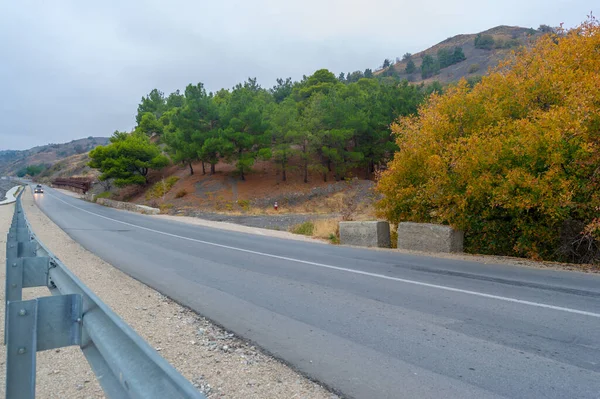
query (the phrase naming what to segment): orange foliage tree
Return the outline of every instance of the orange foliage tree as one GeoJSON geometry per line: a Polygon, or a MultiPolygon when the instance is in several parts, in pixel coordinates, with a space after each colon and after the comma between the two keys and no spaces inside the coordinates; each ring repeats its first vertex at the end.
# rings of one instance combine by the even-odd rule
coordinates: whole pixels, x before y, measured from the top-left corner
{"type": "Polygon", "coordinates": [[[599,254],[600,224],[598,220],[600,207],[600,24],[591,16],[586,22],[571,30],[543,36],[531,47],[518,50],[471,89],[464,80],[440,95],[434,94],[420,109],[418,115],[399,119],[392,127],[399,150],[380,177],[377,187],[383,198],[378,204],[379,214],[394,223],[405,221],[443,223],[465,230],[465,250],[472,252],[524,256],[535,258],[588,261],[599,254]]]}

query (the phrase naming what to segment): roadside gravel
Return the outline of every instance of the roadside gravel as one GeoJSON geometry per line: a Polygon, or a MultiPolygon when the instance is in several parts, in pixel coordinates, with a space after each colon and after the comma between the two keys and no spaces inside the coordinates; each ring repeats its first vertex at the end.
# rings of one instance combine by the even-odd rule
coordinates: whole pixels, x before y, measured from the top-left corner
{"type": "MultiPolygon", "coordinates": [[[[301,398],[330,399],[338,397],[299,374],[281,362],[265,354],[258,348],[237,338],[232,334],[192,311],[178,304],[120,271],[84,249],[44,215],[34,204],[29,190],[23,195],[23,206],[34,231],[50,250],[59,258],[93,291],[158,351],[168,361],[210,398],[301,398]]],[[[96,398],[104,396],[84,357],[77,347],[62,348],[59,353],[52,351],[38,353],[38,398],[96,398]]],[[[5,257],[6,233],[13,210],[12,206],[0,207],[0,237],[3,241],[0,245],[0,259],[5,257]]],[[[46,289],[27,289],[28,298],[50,294],[46,289]]],[[[0,373],[4,373],[4,347],[0,347],[0,373]]]]}
{"type": "Polygon", "coordinates": [[[222,222],[233,223],[250,227],[265,229],[285,231],[296,225],[309,221],[321,219],[327,219],[339,217],[339,214],[298,214],[264,215],[230,215],[189,209],[175,210],[173,215],[198,218],[205,220],[216,222],[222,222]]]}

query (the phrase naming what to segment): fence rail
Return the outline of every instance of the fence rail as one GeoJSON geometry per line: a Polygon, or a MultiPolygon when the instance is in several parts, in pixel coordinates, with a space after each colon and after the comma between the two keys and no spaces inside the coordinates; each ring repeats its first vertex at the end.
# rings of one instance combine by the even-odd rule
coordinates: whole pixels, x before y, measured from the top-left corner
{"type": "Polygon", "coordinates": [[[17,199],[11,226],[7,238],[5,308],[5,343],[7,347],[6,399],[30,399],[35,397],[36,373],[36,352],[73,345],[79,345],[108,398],[188,398],[207,399],[193,385],[180,374],[73,274],[67,267],[46,248],[33,232],[25,216],[21,202],[21,192],[17,199]],[[47,286],[53,296],[22,300],[23,288],[47,286]]]}
{"type": "Polygon", "coordinates": [[[58,178],[52,181],[52,185],[57,186],[70,187],[82,190],[85,194],[91,187],[92,183],[89,179],[85,178],[58,178]]]}

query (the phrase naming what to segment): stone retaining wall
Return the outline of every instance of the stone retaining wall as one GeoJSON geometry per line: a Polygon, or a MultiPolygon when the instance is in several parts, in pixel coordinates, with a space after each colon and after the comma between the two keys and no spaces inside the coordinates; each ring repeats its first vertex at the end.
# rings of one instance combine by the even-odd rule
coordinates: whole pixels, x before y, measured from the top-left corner
{"type": "Polygon", "coordinates": [[[366,221],[362,222],[339,222],[340,243],[344,245],[348,245],[368,247],[373,247],[390,248],[391,244],[390,237],[390,228],[388,222],[380,221],[366,221]]]}
{"type": "Polygon", "coordinates": [[[446,253],[455,252],[463,252],[464,232],[455,230],[449,226],[433,224],[421,223],[403,222],[398,225],[398,239],[397,244],[398,249],[404,249],[428,252],[442,252],[446,253]]]}
{"type": "Polygon", "coordinates": [[[147,206],[141,205],[125,202],[117,201],[104,198],[100,198],[96,200],[97,204],[103,205],[109,207],[140,213],[145,214],[149,214],[156,215],[160,213],[160,210],[156,208],[152,208],[147,206]]]}

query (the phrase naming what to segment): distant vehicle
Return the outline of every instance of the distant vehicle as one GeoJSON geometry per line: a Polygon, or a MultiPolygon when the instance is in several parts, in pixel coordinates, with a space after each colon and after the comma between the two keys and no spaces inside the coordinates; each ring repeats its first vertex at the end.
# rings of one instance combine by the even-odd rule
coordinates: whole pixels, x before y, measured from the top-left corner
{"type": "Polygon", "coordinates": [[[34,193],[38,193],[42,194],[44,193],[42,185],[38,184],[34,189],[34,193]]]}

